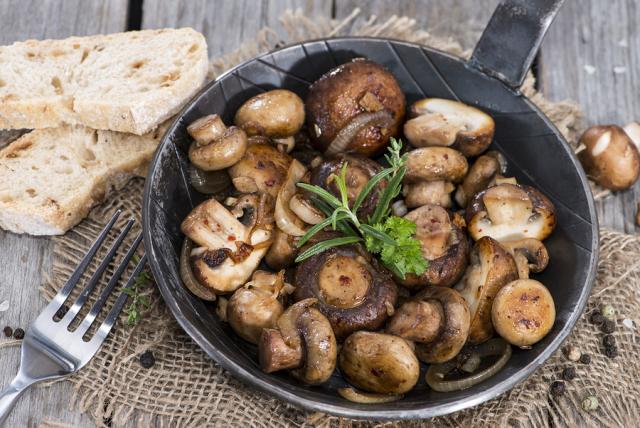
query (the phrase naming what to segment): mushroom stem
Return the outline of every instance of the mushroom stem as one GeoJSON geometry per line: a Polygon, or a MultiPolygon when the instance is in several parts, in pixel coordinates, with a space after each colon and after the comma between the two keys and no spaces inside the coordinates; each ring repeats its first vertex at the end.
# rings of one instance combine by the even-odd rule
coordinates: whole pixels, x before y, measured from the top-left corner
{"type": "Polygon", "coordinates": [[[302,348],[292,348],[287,345],[280,331],[273,329],[264,329],[260,338],[259,347],[259,358],[261,367],[264,372],[269,373],[286,369],[292,369],[300,367],[302,363],[302,348]]]}

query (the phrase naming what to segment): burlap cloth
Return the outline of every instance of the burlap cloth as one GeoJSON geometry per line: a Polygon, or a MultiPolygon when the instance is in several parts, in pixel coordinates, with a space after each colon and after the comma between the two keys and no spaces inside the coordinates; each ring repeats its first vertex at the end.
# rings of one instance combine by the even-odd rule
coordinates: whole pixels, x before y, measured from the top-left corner
{"type": "MultiPolygon", "coordinates": [[[[152,301],[141,322],[133,328],[120,323],[103,348],[85,369],[67,380],[76,387],[72,406],[93,416],[97,425],[184,426],[358,426],[379,425],[374,422],[358,422],[302,411],[243,385],[209,359],[178,326],[154,286],[147,289],[152,301]],[[158,361],[152,369],[143,369],[139,362],[139,354],[150,348],[158,361]]],[[[640,344],[636,328],[640,325],[640,238],[602,229],[597,281],[586,311],[566,343],[574,345],[593,357],[591,365],[570,364],[559,351],[528,379],[501,396],[480,406],[444,417],[406,424],[425,426],[582,426],[586,425],[630,427],[640,425],[640,344]],[[615,334],[621,354],[615,359],[609,359],[602,354],[600,347],[602,334],[587,321],[589,312],[604,302],[613,304],[616,309],[618,328],[615,334]],[[569,364],[577,368],[577,379],[567,383],[567,394],[556,401],[550,397],[549,386],[569,364]],[[590,393],[599,397],[601,407],[591,414],[581,410],[581,400],[590,393]]],[[[232,55],[212,61],[210,72],[214,75],[241,61],[280,44],[333,35],[361,35],[384,36],[422,43],[460,55],[465,55],[458,44],[450,40],[440,40],[414,28],[414,20],[394,17],[379,25],[374,18],[356,27],[352,16],[343,22],[311,21],[298,12],[288,12],[281,19],[290,36],[282,43],[269,29],[261,31],[255,43],[245,45],[232,55]]],[[[122,208],[128,216],[140,217],[143,181],[135,180],[127,188],[93,211],[88,219],[64,236],[55,239],[53,278],[43,289],[47,296],[51,296],[77,263],[88,244],[116,208],[122,208]]],[[[575,142],[578,125],[578,109],[569,103],[550,103],[534,90],[532,77],[525,82],[524,92],[548,115],[571,142],[575,142]]]]}

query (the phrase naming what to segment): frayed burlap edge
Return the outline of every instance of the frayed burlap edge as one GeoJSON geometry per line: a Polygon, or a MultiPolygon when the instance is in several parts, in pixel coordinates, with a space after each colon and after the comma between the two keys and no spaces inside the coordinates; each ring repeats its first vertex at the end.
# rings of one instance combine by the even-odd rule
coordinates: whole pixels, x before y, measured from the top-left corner
{"type": "MultiPolygon", "coordinates": [[[[578,367],[578,378],[569,384],[567,394],[559,400],[551,400],[548,393],[549,385],[569,363],[558,353],[528,379],[501,397],[471,409],[427,421],[400,423],[382,423],[353,421],[316,413],[307,413],[244,386],[210,360],[177,325],[153,286],[145,290],[152,304],[144,311],[142,320],[136,327],[118,326],[103,348],[85,369],[68,380],[76,386],[72,406],[91,415],[98,426],[254,426],[258,427],[285,426],[491,426],[513,425],[525,427],[552,426],[630,426],[640,420],[640,388],[635,380],[640,374],[640,366],[636,356],[640,350],[636,328],[640,323],[640,297],[636,285],[640,279],[640,242],[637,237],[604,230],[601,234],[601,254],[597,282],[587,313],[603,302],[614,303],[619,315],[617,337],[620,355],[615,361],[605,358],[599,350],[600,336],[584,315],[567,342],[593,355],[592,365],[578,367]],[[580,401],[588,393],[600,397],[600,409],[593,414],[580,411],[580,401]],[[152,349],[158,362],[152,369],[143,369],[138,362],[139,353],[152,349]]],[[[214,76],[237,63],[280,45],[319,37],[345,35],[365,35],[395,38],[424,44],[462,56],[467,55],[455,41],[434,38],[426,32],[415,29],[415,21],[405,17],[393,17],[380,24],[374,17],[356,26],[357,10],[344,21],[310,20],[300,12],[288,12],[280,19],[289,36],[285,42],[276,39],[272,30],[262,30],[254,43],[243,45],[236,53],[212,60],[210,72],[214,76]]],[[[136,179],[124,190],[118,193],[105,204],[93,210],[89,218],[64,236],[55,238],[53,276],[43,289],[45,296],[51,297],[60,283],[68,276],[93,238],[113,211],[120,207],[129,216],[139,217],[142,195],[142,180],[136,179]]],[[[579,130],[579,110],[573,103],[550,103],[535,91],[533,78],[529,76],[522,89],[556,125],[574,147],[579,130]]]]}

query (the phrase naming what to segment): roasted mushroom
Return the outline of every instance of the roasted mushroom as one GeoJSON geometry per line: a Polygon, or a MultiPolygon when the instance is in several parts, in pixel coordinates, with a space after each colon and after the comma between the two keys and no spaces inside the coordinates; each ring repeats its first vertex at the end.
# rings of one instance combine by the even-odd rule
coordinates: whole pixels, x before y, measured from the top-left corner
{"type": "Polygon", "coordinates": [[[290,235],[299,237],[305,235],[305,226],[301,219],[290,209],[290,202],[292,198],[296,193],[297,189],[296,185],[305,175],[307,171],[305,167],[298,161],[293,159],[290,165],[285,179],[279,191],[277,196],[274,215],[276,223],[279,229],[290,235]]]}
{"type": "Polygon", "coordinates": [[[585,149],[578,153],[578,157],[584,167],[587,174],[600,185],[611,190],[623,190],[629,188],[637,180],[640,173],[640,155],[636,146],[627,133],[621,127],[614,125],[594,126],[588,129],[580,138],[580,143],[584,145],[585,149]]]}
{"type": "Polygon", "coordinates": [[[257,267],[266,252],[271,240],[272,219],[265,213],[266,208],[264,203],[258,200],[258,196],[253,196],[240,198],[232,209],[235,215],[216,200],[210,199],[195,207],[181,224],[181,231],[197,245],[190,253],[190,264],[194,276],[200,284],[209,288],[217,294],[231,293],[244,284],[257,267]]]}
{"type": "Polygon", "coordinates": [[[289,307],[277,321],[277,329],[263,329],[259,344],[259,354],[261,369],[267,373],[271,373],[279,370],[290,369],[292,374],[304,383],[313,385],[322,383],[329,379],[335,368],[337,356],[337,344],[331,326],[325,316],[313,307],[316,299],[305,299],[289,307]]]}
{"type": "Polygon", "coordinates": [[[451,208],[452,205],[451,194],[455,188],[453,184],[447,181],[439,180],[441,181],[424,181],[411,184],[405,184],[403,187],[403,194],[405,197],[405,202],[408,208],[416,208],[427,204],[436,205],[446,208],[451,208]]]}
{"type": "MultiPolygon", "coordinates": [[[[337,196],[341,195],[333,177],[339,175],[344,164],[347,163],[346,176],[347,192],[349,205],[353,206],[354,201],[371,178],[383,169],[381,166],[373,160],[357,155],[339,154],[333,158],[322,162],[311,171],[310,184],[320,186],[337,196]]],[[[358,218],[365,219],[373,214],[378,203],[379,196],[386,187],[387,182],[383,179],[372,189],[362,203],[357,211],[358,218]]]]}
{"type": "Polygon", "coordinates": [[[420,289],[426,286],[442,286],[447,287],[456,283],[464,273],[468,260],[469,244],[466,236],[462,229],[455,225],[451,220],[450,215],[445,209],[435,205],[425,205],[408,213],[404,218],[416,223],[416,239],[420,240],[423,256],[430,263],[423,274],[418,276],[409,272],[404,279],[396,278],[399,283],[413,290],[420,289]]]}
{"type": "Polygon", "coordinates": [[[195,141],[189,146],[189,159],[196,166],[202,170],[207,171],[215,171],[227,168],[238,162],[243,156],[247,148],[247,136],[243,130],[234,126],[227,128],[217,114],[201,117],[192,123],[187,127],[187,131],[195,141]]]}
{"type": "Polygon", "coordinates": [[[418,381],[420,369],[418,361],[411,347],[407,341],[399,337],[387,334],[359,331],[349,336],[344,342],[339,355],[339,365],[341,372],[349,383],[365,391],[383,394],[402,394],[411,390],[418,381]]]}
{"type": "Polygon", "coordinates": [[[417,358],[426,363],[441,363],[449,360],[456,356],[467,340],[470,326],[470,314],[468,305],[464,298],[455,290],[443,287],[427,287],[410,301],[402,305],[395,313],[389,322],[386,331],[391,334],[402,337],[415,343],[417,358]]]}
{"type": "Polygon", "coordinates": [[[406,183],[414,183],[422,181],[438,181],[442,180],[456,183],[462,180],[465,176],[468,170],[468,164],[466,159],[459,151],[446,147],[426,147],[409,151],[406,163],[407,171],[404,179],[406,183]]]}
{"type": "Polygon", "coordinates": [[[404,134],[412,145],[416,147],[439,146],[449,146],[458,150],[468,157],[477,156],[486,150],[491,143],[494,135],[495,127],[494,121],[490,116],[478,109],[457,101],[435,98],[427,98],[415,102],[410,109],[411,119],[404,124],[404,134]]]}
{"type": "Polygon", "coordinates": [[[487,189],[479,193],[470,201],[466,211],[466,219],[469,233],[473,239],[477,240],[484,236],[489,236],[499,241],[519,240],[525,238],[534,238],[541,241],[548,237],[552,232],[556,224],[555,208],[549,199],[533,187],[522,185],[516,185],[504,183],[487,189]]]}
{"type": "Polygon", "coordinates": [[[481,343],[489,339],[493,334],[493,326],[491,320],[491,306],[496,295],[502,287],[518,278],[518,272],[516,264],[512,256],[495,240],[486,236],[477,241],[471,253],[470,264],[461,280],[455,287],[468,303],[471,316],[471,321],[468,341],[473,344],[481,343]]]}
{"type": "Polygon", "coordinates": [[[252,139],[242,159],[228,169],[233,184],[239,192],[246,193],[262,192],[267,193],[275,198],[280,188],[284,182],[291,162],[291,158],[287,154],[277,150],[274,146],[265,143],[260,139],[252,139]]]}
{"type": "Polygon", "coordinates": [[[394,76],[380,65],[364,59],[356,59],[331,70],[325,74],[311,86],[305,103],[307,124],[313,142],[317,149],[330,155],[342,152],[355,152],[368,156],[373,155],[381,151],[391,137],[398,133],[405,111],[405,97],[394,76]]]}
{"type": "Polygon", "coordinates": [[[540,282],[530,279],[519,279],[504,286],[496,295],[491,310],[491,318],[496,331],[503,338],[513,345],[526,348],[539,341],[550,332],[555,320],[555,307],[553,299],[547,288],[540,282]]]}
{"type": "Polygon", "coordinates": [[[294,300],[299,301],[309,298],[318,299],[317,307],[329,320],[337,337],[341,339],[358,330],[376,330],[384,323],[397,300],[396,286],[388,273],[379,267],[376,260],[359,245],[347,245],[331,248],[305,260],[296,266],[294,300]]]}
{"type": "Polygon", "coordinates": [[[541,241],[531,238],[527,238],[515,241],[502,242],[501,244],[513,257],[518,269],[519,279],[528,279],[530,272],[538,273],[542,271],[547,267],[549,260],[547,249],[541,241]]]}
{"type": "Polygon", "coordinates": [[[242,338],[252,343],[257,344],[264,328],[273,328],[284,310],[283,306],[279,298],[282,292],[291,291],[291,286],[284,283],[284,272],[277,274],[258,270],[253,273],[251,281],[235,291],[227,303],[226,312],[226,318],[233,330],[242,338]]]}
{"type": "Polygon", "coordinates": [[[495,151],[491,151],[477,158],[470,168],[462,183],[459,185],[455,195],[456,202],[462,207],[466,207],[469,200],[479,192],[487,188],[498,175],[505,173],[506,165],[506,161],[502,155],[495,151]]]}
{"type": "Polygon", "coordinates": [[[297,246],[297,242],[298,238],[287,234],[278,228],[275,228],[273,238],[273,242],[265,256],[265,261],[269,267],[277,271],[287,268],[293,265],[296,258],[299,252],[297,246]]]}

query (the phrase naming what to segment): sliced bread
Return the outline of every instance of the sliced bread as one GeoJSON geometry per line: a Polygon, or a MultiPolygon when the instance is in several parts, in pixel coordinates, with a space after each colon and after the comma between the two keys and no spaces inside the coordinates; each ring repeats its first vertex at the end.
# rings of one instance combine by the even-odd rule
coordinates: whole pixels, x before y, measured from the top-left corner
{"type": "Polygon", "coordinates": [[[26,233],[34,235],[55,235],[64,233],[82,220],[93,206],[103,201],[112,190],[122,188],[133,176],[144,176],[149,162],[159,142],[163,129],[159,128],[154,132],[141,136],[91,129],[80,125],[40,130],[35,130],[24,135],[0,151],[0,227],[16,233],[26,233]]]}
{"type": "Polygon", "coordinates": [[[79,124],[97,129],[125,132],[141,135],[147,133],[176,113],[181,107],[202,85],[206,76],[208,64],[206,41],[201,34],[190,28],[177,29],[149,30],[84,37],[74,37],[62,40],[26,41],[0,47],[0,129],[37,129],[79,124]]]}

